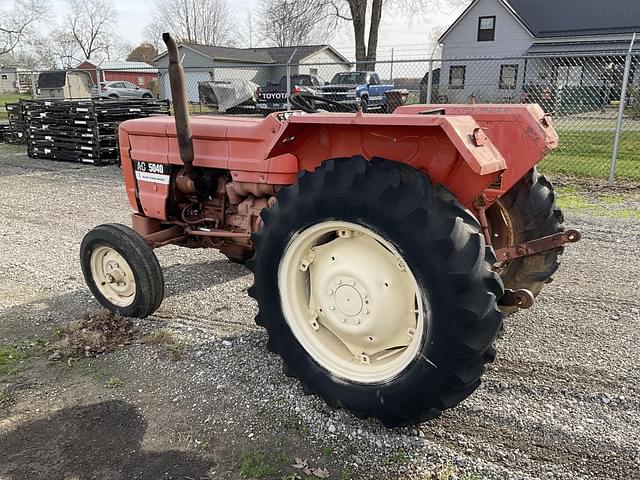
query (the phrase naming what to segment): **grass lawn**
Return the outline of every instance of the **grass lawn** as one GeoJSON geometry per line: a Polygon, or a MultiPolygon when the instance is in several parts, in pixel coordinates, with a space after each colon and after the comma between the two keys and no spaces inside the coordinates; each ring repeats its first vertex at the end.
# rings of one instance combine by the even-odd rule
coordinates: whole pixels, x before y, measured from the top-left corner
{"type": "Polygon", "coordinates": [[[636,193],[628,193],[624,195],[604,193],[588,192],[578,187],[556,187],[557,196],[557,206],[563,210],[588,212],[592,215],[613,218],[640,220],[640,210],[639,206],[640,195],[636,193]]]}
{"type": "MultiPolygon", "coordinates": [[[[554,173],[564,173],[577,176],[585,176],[603,178],[607,178],[609,174],[614,135],[614,131],[569,131],[559,130],[560,140],[560,146],[545,158],[540,164],[540,171],[554,173]]],[[[640,131],[625,131],[621,135],[617,165],[616,179],[640,180],[640,131]]]]}
{"type": "Polygon", "coordinates": [[[5,109],[5,103],[15,103],[21,98],[31,98],[31,96],[27,94],[27,95],[15,93],[11,93],[7,94],[0,94],[0,120],[7,120],[7,113],[5,109]]]}

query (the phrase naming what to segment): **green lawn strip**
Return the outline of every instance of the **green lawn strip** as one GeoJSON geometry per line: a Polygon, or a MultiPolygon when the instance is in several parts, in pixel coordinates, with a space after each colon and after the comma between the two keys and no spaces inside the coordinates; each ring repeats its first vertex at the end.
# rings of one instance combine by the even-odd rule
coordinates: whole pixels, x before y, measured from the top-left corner
{"type": "Polygon", "coordinates": [[[615,194],[588,194],[573,187],[560,187],[556,189],[558,194],[557,201],[558,207],[564,210],[569,210],[587,212],[593,215],[598,216],[613,218],[631,219],[640,220],[640,208],[633,206],[625,205],[626,200],[624,196],[615,194]]]}
{"type": "MultiPolygon", "coordinates": [[[[609,174],[614,132],[610,131],[571,131],[559,130],[560,140],[559,147],[552,152],[540,162],[540,171],[547,173],[562,173],[579,176],[607,178],[609,174]]],[[[621,134],[617,164],[617,178],[621,179],[640,180],[640,132],[634,131],[628,131],[621,134]]]]}
{"type": "Polygon", "coordinates": [[[5,120],[8,118],[5,106],[6,103],[16,103],[22,98],[32,98],[28,95],[21,94],[15,93],[4,94],[0,95],[0,120],[5,120]]]}

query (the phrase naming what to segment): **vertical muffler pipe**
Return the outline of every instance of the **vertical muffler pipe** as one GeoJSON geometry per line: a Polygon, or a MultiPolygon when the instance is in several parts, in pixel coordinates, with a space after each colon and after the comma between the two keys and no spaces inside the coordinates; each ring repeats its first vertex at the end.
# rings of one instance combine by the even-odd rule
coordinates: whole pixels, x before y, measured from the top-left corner
{"type": "Polygon", "coordinates": [[[181,64],[177,45],[175,41],[169,33],[163,33],[162,37],[168,51],[169,59],[169,65],[168,69],[172,99],[180,157],[184,164],[184,173],[187,177],[191,174],[193,167],[194,153],[192,135],[189,118],[188,101],[186,91],[186,84],[184,70],[181,64]]]}

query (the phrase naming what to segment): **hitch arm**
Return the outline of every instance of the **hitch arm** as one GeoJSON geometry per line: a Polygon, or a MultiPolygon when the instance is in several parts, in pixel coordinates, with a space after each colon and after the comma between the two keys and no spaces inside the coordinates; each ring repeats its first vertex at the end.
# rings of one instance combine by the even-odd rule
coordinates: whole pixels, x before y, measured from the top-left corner
{"type": "Polygon", "coordinates": [[[581,239],[580,231],[573,229],[568,230],[526,242],[499,249],[495,251],[496,257],[498,262],[506,261],[521,257],[533,255],[544,251],[553,249],[564,245],[568,243],[575,243],[581,239]]]}

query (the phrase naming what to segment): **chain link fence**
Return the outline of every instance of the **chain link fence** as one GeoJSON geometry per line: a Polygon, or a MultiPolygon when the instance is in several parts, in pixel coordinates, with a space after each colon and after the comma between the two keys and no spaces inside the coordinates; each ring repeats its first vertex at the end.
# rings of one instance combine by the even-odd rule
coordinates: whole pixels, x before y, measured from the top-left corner
{"type": "MultiPolygon", "coordinates": [[[[317,96],[311,105],[320,110],[347,111],[361,108],[372,113],[388,113],[403,104],[493,103],[498,104],[538,103],[552,115],[561,140],[560,147],[549,155],[540,165],[544,171],[608,179],[615,161],[615,178],[635,181],[640,180],[640,93],[640,54],[610,54],[559,56],[554,55],[490,58],[424,59],[377,61],[375,65],[351,63],[258,64],[213,62],[207,66],[191,67],[186,60],[187,93],[192,114],[263,115],[269,112],[296,108],[289,103],[289,93],[305,92],[317,96]],[[619,141],[616,156],[613,151],[617,135],[619,141]]],[[[99,83],[87,94],[96,98],[115,98],[150,97],[171,100],[167,69],[149,67],[148,70],[115,70],[90,72],[94,82],[99,83]]],[[[0,123],[5,115],[3,98],[13,100],[20,96],[31,98],[45,95],[39,82],[40,72],[19,72],[15,81],[16,87],[10,97],[0,91],[0,123]]]]}

